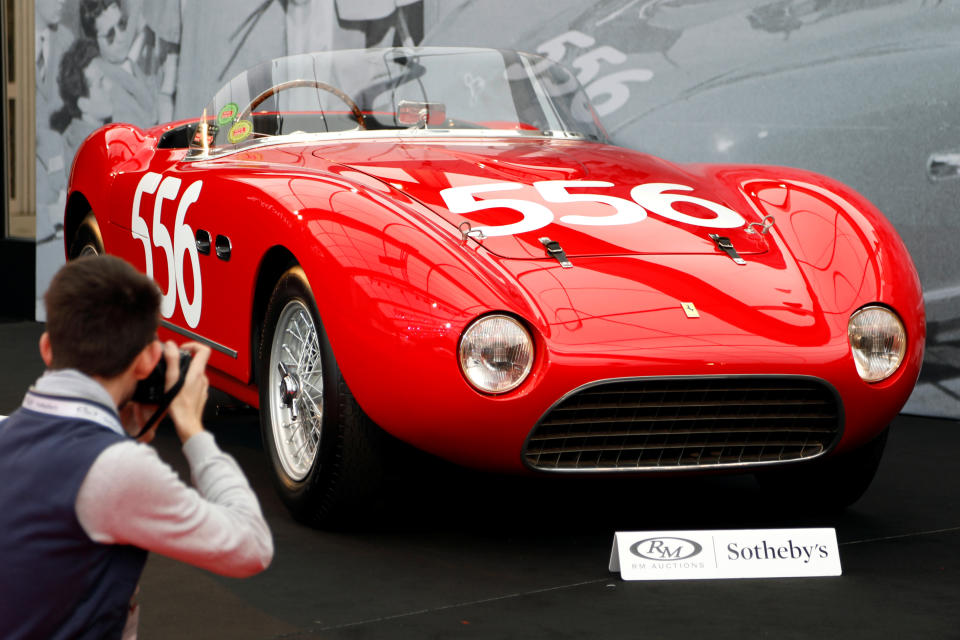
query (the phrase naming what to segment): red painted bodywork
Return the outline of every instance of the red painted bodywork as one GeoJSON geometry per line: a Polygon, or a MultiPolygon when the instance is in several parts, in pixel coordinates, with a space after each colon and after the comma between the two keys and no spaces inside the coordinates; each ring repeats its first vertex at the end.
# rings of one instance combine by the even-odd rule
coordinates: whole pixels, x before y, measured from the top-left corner
{"type": "MultiPolygon", "coordinates": [[[[595,143],[543,139],[385,138],[256,147],[210,160],[184,161],[186,149],[155,149],[161,128],[145,132],[124,124],[99,131],[84,144],[73,169],[70,192],[83,194],[98,219],[106,250],[145,269],[144,245],[130,233],[134,188],[147,171],[181,179],[180,195],[194,181],[204,182],[198,200],[187,209],[185,224],[229,237],[233,251],[229,261],[201,255],[202,311],[194,332],[237,353],[235,357],[215,351],[211,360],[213,384],[254,405],[252,332],[262,320],[253,309],[257,278],[268,251],[283,246],[304,268],[343,375],[362,408],[382,428],[417,447],[462,464],[493,470],[522,471],[521,448],[534,423],[561,397],[584,384],[605,379],[644,376],[764,374],[817,376],[834,386],[843,400],[845,425],[837,453],[862,445],[878,434],[899,411],[914,387],[922,361],[925,329],[921,288],[911,259],[891,224],[865,199],[832,179],[794,169],[754,166],[676,165],[630,150],[595,143]],[[450,214],[438,192],[448,187],[489,182],[533,183],[542,180],[588,180],[614,183],[609,189],[585,189],[626,199],[636,184],[658,182],[690,185],[691,193],[739,212],[748,224],[773,214],[777,223],[765,234],[679,223],[651,214],[638,224],[587,228],[555,223],[527,234],[464,241],[457,224],[509,224],[518,212],[488,209],[475,217],[450,214]],[[469,322],[491,311],[509,312],[525,321],[537,344],[533,373],[518,389],[498,397],[478,393],[461,376],[455,355],[460,335],[469,322]],[[846,335],[849,316],[871,302],[886,305],[901,315],[910,341],[905,362],[892,377],[878,384],[865,384],[857,374],[846,335]],[[730,237],[748,264],[739,267],[707,237],[711,231],[730,237]],[[540,236],[561,242],[575,266],[567,270],[545,253],[540,236]],[[693,301],[702,317],[688,320],[680,304],[693,301]]],[[[558,218],[565,214],[610,215],[609,204],[550,204],[558,218]]],[[[164,252],[153,246],[154,275],[163,291],[168,291],[164,252]]],[[[172,229],[178,205],[171,199],[159,207],[159,224],[172,229]]],[[[143,195],[140,214],[151,226],[156,197],[143,195]]],[[[510,198],[538,198],[532,186],[508,193],[510,198]]],[[[179,302],[169,322],[187,329],[179,302]]],[[[698,216],[695,205],[676,209],[698,216]]]]}

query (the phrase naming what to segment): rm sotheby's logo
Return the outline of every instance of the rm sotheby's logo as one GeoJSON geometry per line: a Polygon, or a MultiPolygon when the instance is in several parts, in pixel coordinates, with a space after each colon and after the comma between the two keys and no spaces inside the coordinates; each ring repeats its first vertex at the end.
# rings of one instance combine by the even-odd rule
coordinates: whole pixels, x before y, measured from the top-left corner
{"type": "Polygon", "coordinates": [[[615,532],[609,566],[611,572],[620,572],[624,580],[651,580],[831,576],[842,575],[835,530],[825,528],[777,529],[745,530],[615,532]]]}
{"type": "Polygon", "coordinates": [[[675,561],[688,559],[699,554],[702,550],[702,545],[692,540],[675,537],[657,537],[642,540],[635,543],[630,547],[630,552],[641,558],[654,561],[675,561]]]}

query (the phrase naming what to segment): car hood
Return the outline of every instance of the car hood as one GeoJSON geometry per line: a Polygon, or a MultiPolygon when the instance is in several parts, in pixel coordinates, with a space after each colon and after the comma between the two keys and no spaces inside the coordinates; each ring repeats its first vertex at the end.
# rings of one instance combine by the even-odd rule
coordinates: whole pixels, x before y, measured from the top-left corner
{"type": "Polygon", "coordinates": [[[326,145],[313,151],[317,157],[349,167],[380,180],[424,204],[451,225],[468,232],[488,250],[504,258],[543,258],[546,254],[545,239],[556,241],[568,257],[627,255],[667,255],[716,254],[720,251],[712,234],[729,238],[739,255],[764,253],[768,247],[762,234],[747,232],[747,225],[760,219],[742,195],[654,157],[617,147],[578,141],[544,140],[394,140],[326,145]]]}

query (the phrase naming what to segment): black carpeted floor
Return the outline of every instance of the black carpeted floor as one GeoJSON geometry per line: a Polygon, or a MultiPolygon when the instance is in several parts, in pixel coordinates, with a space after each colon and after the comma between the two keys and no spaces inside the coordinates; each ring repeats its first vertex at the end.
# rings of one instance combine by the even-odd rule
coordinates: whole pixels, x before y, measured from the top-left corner
{"type": "MultiPolygon", "coordinates": [[[[247,580],[226,579],[153,555],[143,575],[141,638],[260,638],[780,638],[960,638],[960,472],[954,458],[960,447],[960,422],[904,416],[896,419],[879,475],[863,499],[845,513],[832,517],[802,518],[787,508],[768,509],[750,478],[730,477],[659,481],[504,478],[470,472],[420,457],[410,458],[411,471],[391,486],[386,509],[372,528],[348,534],[311,530],[292,521],[273,492],[261,448],[256,415],[238,414],[209,421],[221,445],[239,460],[257,491],[274,533],[278,554],[265,573],[247,580]],[[626,530],[805,527],[836,527],[844,575],[833,578],[675,582],[624,582],[606,570],[613,533],[626,530]]],[[[34,323],[0,323],[0,415],[15,410],[25,389],[43,369],[35,345],[43,327],[34,323]]],[[[167,428],[155,441],[162,456],[178,469],[184,469],[175,436],[167,428]]]]}

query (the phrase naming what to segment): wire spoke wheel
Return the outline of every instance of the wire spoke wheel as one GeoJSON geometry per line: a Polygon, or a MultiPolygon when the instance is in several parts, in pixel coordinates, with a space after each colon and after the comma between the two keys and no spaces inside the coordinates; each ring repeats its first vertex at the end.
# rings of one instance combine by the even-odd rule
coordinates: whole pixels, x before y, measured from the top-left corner
{"type": "Polygon", "coordinates": [[[265,450],[271,463],[274,483],[282,500],[296,519],[313,526],[334,527],[359,523],[372,515],[383,477],[383,434],[361,409],[343,378],[310,287],[302,268],[293,265],[277,280],[266,308],[258,361],[261,427],[265,450]]]}
{"type": "Polygon", "coordinates": [[[309,310],[302,301],[295,299],[288,302],[280,313],[270,349],[269,412],[279,460],[286,475],[293,481],[300,482],[308,475],[319,451],[323,428],[324,409],[322,359],[317,330],[309,310]]]}

